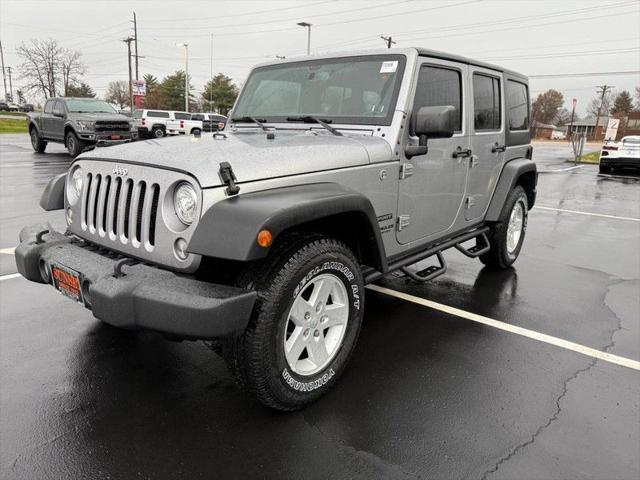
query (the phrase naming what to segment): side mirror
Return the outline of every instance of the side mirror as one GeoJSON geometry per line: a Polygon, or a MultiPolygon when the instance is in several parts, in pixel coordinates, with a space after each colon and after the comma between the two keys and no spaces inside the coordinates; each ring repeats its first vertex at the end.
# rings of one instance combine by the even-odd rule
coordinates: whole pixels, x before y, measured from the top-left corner
{"type": "Polygon", "coordinates": [[[419,146],[407,146],[405,150],[405,155],[410,158],[417,155],[425,155],[428,151],[427,142],[429,138],[448,138],[453,136],[458,116],[456,108],[450,105],[445,106],[441,106],[421,107],[413,116],[411,120],[411,133],[419,137],[419,146]]]}

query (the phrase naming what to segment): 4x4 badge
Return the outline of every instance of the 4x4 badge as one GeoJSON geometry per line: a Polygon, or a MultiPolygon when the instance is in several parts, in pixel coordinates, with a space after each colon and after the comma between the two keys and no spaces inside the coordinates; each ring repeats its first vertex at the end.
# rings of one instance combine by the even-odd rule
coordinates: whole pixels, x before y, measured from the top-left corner
{"type": "Polygon", "coordinates": [[[116,165],[113,170],[113,174],[117,176],[125,176],[128,174],[128,170],[125,168],[116,165]]]}

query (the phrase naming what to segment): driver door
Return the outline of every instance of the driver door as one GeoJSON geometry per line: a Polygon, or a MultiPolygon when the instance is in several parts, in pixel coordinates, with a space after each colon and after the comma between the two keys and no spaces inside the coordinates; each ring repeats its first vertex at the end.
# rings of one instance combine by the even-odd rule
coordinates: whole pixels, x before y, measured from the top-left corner
{"type": "MultiPolygon", "coordinates": [[[[429,139],[427,154],[402,159],[399,187],[398,223],[396,237],[401,245],[421,240],[428,241],[445,234],[454,224],[460,212],[465,192],[468,170],[467,159],[464,155],[469,148],[469,141],[465,106],[467,65],[443,60],[424,58],[416,71],[414,103],[411,112],[416,113],[420,107],[452,105],[458,112],[458,125],[452,138],[429,139]]],[[[407,144],[418,145],[418,140],[409,127],[409,137],[405,139],[407,144]]]]}

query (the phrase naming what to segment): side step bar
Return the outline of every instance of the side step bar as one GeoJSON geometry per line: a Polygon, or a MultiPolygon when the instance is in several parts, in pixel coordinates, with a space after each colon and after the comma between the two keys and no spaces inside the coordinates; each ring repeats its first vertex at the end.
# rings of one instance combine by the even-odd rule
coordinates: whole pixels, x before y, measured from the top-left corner
{"type": "Polygon", "coordinates": [[[415,281],[420,282],[425,282],[433,279],[445,273],[447,269],[447,265],[441,252],[437,252],[436,255],[439,262],[439,266],[434,265],[430,266],[425,269],[418,272],[409,269],[408,266],[404,267],[401,267],[401,271],[415,281]]]}
{"type": "Polygon", "coordinates": [[[412,254],[389,264],[386,272],[382,272],[374,269],[366,269],[364,272],[364,278],[365,284],[374,282],[386,275],[397,270],[401,271],[414,279],[415,272],[407,273],[404,268],[423,260],[434,255],[439,255],[440,267],[434,266],[417,273],[418,281],[425,281],[423,276],[429,276],[428,281],[445,272],[447,267],[441,252],[450,248],[455,247],[467,256],[475,257],[484,253],[489,250],[490,246],[486,235],[490,227],[483,227],[473,231],[468,232],[426,249],[412,254]],[[477,237],[476,246],[467,249],[461,246],[462,243],[477,237]],[[437,270],[425,271],[433,268],[437,270]],[[430,276],[437,272],[436,276],[430,276]]]}

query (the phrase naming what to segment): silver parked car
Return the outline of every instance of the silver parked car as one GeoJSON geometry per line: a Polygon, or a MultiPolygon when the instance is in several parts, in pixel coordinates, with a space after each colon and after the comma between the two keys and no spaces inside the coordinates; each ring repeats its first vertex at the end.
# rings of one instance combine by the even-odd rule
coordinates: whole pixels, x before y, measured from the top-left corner
{"type": "Polygon", "coordinates": [[[518,73],[478,61],[424,49],[411,48],[314,57],[260,65],[250,73],[223,131],[196,137],[179,136],[162,142],[143,142],[80,154],[66,173],[50,181],[40,202],[46,210],[64,209],[68,227],[64,234],[42,224],[23,229],[16,255],[18,270],[31,281],[51,284],[70,299],[92,310],[95,317],[118,327],[156,330],[171,338],[204,340],[225,358],[242,386],[267,406],[289,411],[314,401],[335,385],[355,348],[365,308],[365,285],[397,270],[416,282],[426,282],[447,271],[443,252],[452,247],[496,270],[511,266],[522,250],[528,213],[535,203],[537,176],[531,148],[528,80],[518,73]],[[431,257],[437,264],[418,270],[412,265],[431,257]]]}

